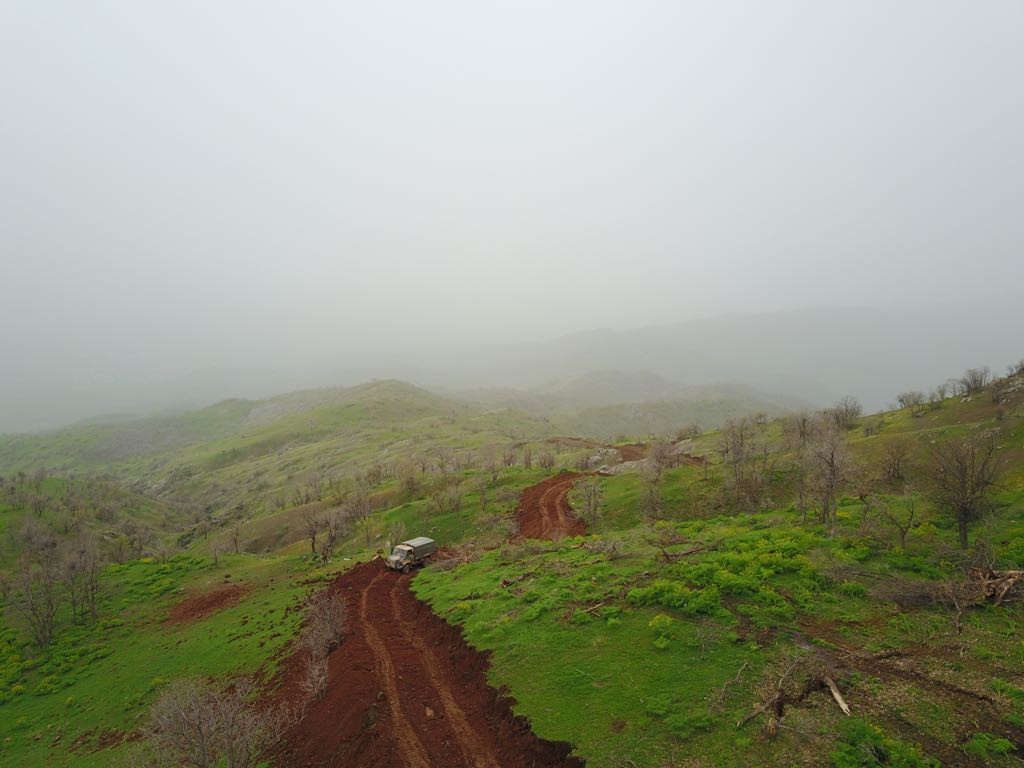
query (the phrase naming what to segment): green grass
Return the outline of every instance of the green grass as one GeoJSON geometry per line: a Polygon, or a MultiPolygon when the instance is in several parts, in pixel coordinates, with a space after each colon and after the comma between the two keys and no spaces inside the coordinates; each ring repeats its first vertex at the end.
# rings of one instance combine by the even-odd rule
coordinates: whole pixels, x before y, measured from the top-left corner
{"type": "Polygon", "coordinates": [[[32,656],[10,628],[0,636],[4,660],[0,670],[0,764],[106,766],[113,760],[109,751],[90,751],[101,734],[110,730],[134,731],[144,724],[147,710],[162,685],[179,677],[232,675],[238,673],[272,675],[276,653],[295,634],[299,613],[286,611],[307,592],[308,569],[293,559],[232,556],[222,558],[217,568],[208,560],[183,555],[163,564],[141,561],[108,568],[106,576],[107,593],[96,625],[67,628],[43,655],[32,656]],[[197,622],[173,625],[165,623],[168,608],[193,590],[203,592],[228,583],[243,585],[249,591],[238,603],[197,622]],[[86,748],[70,752],[73,740],[88,732],[86,748]]]}

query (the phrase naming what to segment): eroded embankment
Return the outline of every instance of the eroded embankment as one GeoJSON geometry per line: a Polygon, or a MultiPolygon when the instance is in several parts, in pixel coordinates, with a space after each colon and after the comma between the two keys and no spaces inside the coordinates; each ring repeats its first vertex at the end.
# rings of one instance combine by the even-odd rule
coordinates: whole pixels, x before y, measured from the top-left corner
{"type": "Polygon", "coordinates": [[[538,539],[556,539],[586,534],[585,523],[575,515],[569,503],[568,494],[573,484],[583,475],[576,473],[562,473],[524,490],[516,511],[519,535],[525,538],[538,539]]]}
{"type": "MultiPolygon", "coordinates": [[[[343,595],[348,611],[347,639],[329,656],[329,684],[323,697],[307,706],[299,722],[290,729],[271,756],[279,768],[323,766],[439,768],[581,768],[585,763],[568,755],[571,745],[537,738],[526,719],[513,714],[512,701],[486,683],[487,656],[466,644],[459,629],[444,622],[408,588],[411,577],[389,572],[379,560],[360,565],[336,578],[326,589],[343,595]]],[[[303,652],[297,652],[282,665],[280,697],[293,704],[301,699],[298,683],[304,661],[303,652]]]]}

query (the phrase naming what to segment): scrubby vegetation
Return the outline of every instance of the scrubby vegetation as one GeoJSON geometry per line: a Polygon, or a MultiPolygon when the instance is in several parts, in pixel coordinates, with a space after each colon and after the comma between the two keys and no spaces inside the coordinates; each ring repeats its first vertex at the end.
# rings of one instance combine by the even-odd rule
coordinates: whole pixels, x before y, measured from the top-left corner
{"type": "Polygon", "coordinates": [[[999,379],[967,373],[954,392],[900,394],[900,409],[865,416],[852,398],[823,413],[736,417],[712,432],[693,429],[657,441],[625,438],[620,446],[554,436],[540,419],[461,406],[390,382],[341,395],[324,393],[262,404],[227,403],[164,426],[89,426],[44,437],[13,439],[0,449],[0,528],[5,622],[0,637],[0,763],[105,766],[151,731],[153,707],[189,679],[211,696],[242,674],[270,682],[281,650],[301,637],[310,651],[302,689],[315,699],[326,686],[325,657],[345,637],[344,605],[306,601],[329,576],[409,535],[431,535],[446,545],[446,559],[417,575],[412,588],[476,647],[491,650],[491,681],[508,688],[541,737],[571,741],[590,766],[761,765],[1015,765],[1024,741],[1024,578],[1024,373],[999,379]],[[573,505],[586,522],[589,535],[552,542],[519,540],[512,514],[522,489],[568,469],[592,472],[572,490],[573,505]]]}

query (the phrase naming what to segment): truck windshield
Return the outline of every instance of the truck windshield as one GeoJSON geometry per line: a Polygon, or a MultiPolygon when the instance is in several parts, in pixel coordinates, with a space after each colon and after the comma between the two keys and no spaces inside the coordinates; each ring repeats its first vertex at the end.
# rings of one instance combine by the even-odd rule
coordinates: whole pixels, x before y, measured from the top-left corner
{"type": "Polygon", "coordinates": [[[403,557],[408,554],[408,550],[404,548],[400,547],[393,548],[391,555],[399,557],[403,557]]]}

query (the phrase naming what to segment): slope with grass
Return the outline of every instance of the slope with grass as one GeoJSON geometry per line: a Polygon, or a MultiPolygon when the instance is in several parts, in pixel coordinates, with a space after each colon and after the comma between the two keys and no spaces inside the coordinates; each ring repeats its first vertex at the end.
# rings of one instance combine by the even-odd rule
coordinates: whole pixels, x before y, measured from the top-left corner
{"type": "MultiPolygon", "coordinates": [[[[65,616],[56,641],[45,651],[31,648],[18,615],[6,604],[0,656],[0,764],[105,765],[128,758],[145,724],[147,710],[168,680],[193,675],[257,674],[273,689],[299,625],[299,604],[310,591],[324,587],[400,535],[430,534],[447,545],[446,558],[417,574],[408,587],[489,658],[486,681],[515,700],[514,712],[529,718],[538,739],[572,743],[575,756],[598,768],[685,766],[1018,765],[1024,743],[1024,611],[1017,593],[1007,602],[975,601],[959,615],[944,595],[982,555],[997,569],[1024,568],[1024,385],[994,403],[989,394],[944,400],[938,407],[865,416],[846,434],[855,459],[875,476],[892,445],[910,445],[902,479],[874,478],[870,493],[861,495],[851,478],[838,497],[836,536],[795,503],[795,452],[782,424],[770,421],[757,429],[765,490],[754,508],[736,496],[718,432],[686,440],[678,450],[709,459],[666,468],[658,481],[658,504],[650,506],[650,473],[641,462],[599,479],[604,501],[587,530],[550,542],[518,535],[515,511],[528,488],[569,485],[556,476],[602,446],[588,440],[541,441],[552,433],[537,423],[536,445],[563,449],[552,468],[466,466],[443,470],[465,491],[456,509],[430,498],[441,474],[411,491],[390,480],[375,491],[381,498],[323,566],[299,539],[274,538],[302,508],[278,511],[247,523],[269,554],[223,555],[225,529],[191,540],[185,553],[162,562],[149,558],[108,566],[98,624],[76,624],[65,616]],[[930,450],[965,435],[994,437],[1007,467],[991,515],[971,527],[971,551],[958,550],[954,522],[929,502],[925,481],[930,450]],[[914,505],[916,517],[903,542],[878,509],[900,515],[914,505]],[[833,684],[853,714],[843,715],[826,680],[833,684]]],[[[391,430],[428,452],[434,439],[450,450],[477,449],[535,422],[520,416],[467,410],[444,418],[397,401],[359,423],[362,436],[391,430]]],[[[332,678],[345,679],[345,659],[370,637],[355,621],[348,650],[332,659],[332,678]]],[[[426,712],[402,701],[389,717],[416,722],[431,727],[426,712]]],[[[445,711],[444,685],[423,690],[433,714],[445,711]]],[[[196,441],[175,451],[211,457],[222,451],[196,441]]],[[[381,446],[357,442],[340,449],[374,457],[381,446]]],[[[60,455],[56,446],[29,442],[29,454],[60,455]]],[[[423,611],[401,593],[398,616],[423,611]]],[[[296,473],[310,459],[288,443],[296,473]]],[[[337,716],[357,714],[329,691],[337,716]]],[[[109,466],[114,477],[137,470],[128,462],[109,466]]],[[[245,458],[223,463],[228,472],[244,472],[245,458]]],[[[563,499],[580,507],[580,490],[568,490],[563,499]]],[[[452,761],[472,749],[453,741],[452,761]]],[[[272,764],[292,766],[286,749],[272,764]]],[[[396,628],[398,643],[416,644],[396,628]]],[[[453,708],[445,727],[460,724],[453,708]]]]}

